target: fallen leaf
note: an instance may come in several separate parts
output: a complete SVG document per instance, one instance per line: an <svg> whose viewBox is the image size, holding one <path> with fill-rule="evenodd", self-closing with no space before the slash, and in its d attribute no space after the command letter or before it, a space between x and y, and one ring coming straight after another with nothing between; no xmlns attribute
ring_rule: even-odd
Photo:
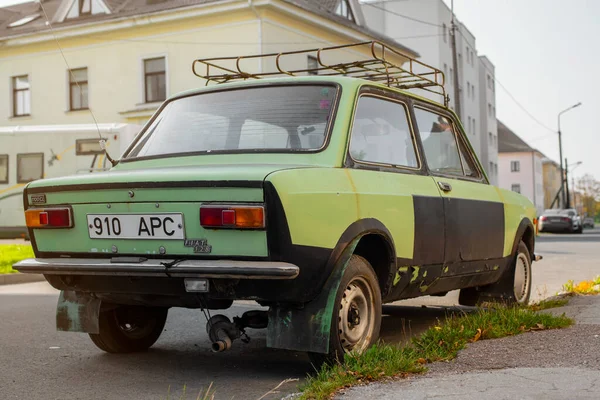
<svg viewBox="0 0 600 400"><path fill-rule="evenodd" d="M476 342L477 341L481 338L482 332L483 331L479 328L478 327L477 332L472 340L472 342Z"/></svg>
<svg viewBox="0 0 600 400"><path fill-rule="evenodd" d="M420 358L416 361L420 364L426 364L426 359L422 358Z"/></svg>
<svg viewBox="0 0 600 400"><path fill-rule="evenodd" d="M459 331L459 333L462 333L464 330L464 325L461 325L461 327Z"/></svg>

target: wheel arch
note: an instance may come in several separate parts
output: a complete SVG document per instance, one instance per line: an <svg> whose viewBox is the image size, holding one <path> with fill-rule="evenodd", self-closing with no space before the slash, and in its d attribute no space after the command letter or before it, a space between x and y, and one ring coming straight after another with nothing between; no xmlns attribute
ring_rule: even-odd
<svg viewBox="0 0 600 400"><path fill-rule="evenodd" d="M534 226L532 222L529 218L523 218L520 223L518 227L512 247L510 256L514 256L516 255L519 243L522 239L526 245L530 253L530 256L533 260L535 248L535 230Z"/></svg>

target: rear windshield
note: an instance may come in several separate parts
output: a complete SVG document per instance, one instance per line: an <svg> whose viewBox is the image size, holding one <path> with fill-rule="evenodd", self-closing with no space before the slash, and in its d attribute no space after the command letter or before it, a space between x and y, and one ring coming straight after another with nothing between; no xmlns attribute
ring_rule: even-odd
<svg viewBox="0 0 600 400"><path fill-rule="evenodd" d="M334 86L303 86L278 86L249 88L207 93L176 99L168 103L145 131L125 158L129 158L197 153L224 152L279 152L312 151L320 149L324 146L335 102L337 90Z"/></svg>

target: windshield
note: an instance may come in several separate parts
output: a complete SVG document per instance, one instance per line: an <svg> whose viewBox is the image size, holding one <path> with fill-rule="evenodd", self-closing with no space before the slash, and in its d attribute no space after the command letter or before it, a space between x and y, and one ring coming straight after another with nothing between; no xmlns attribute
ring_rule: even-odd
<svg viewBox="0 0 600 400"><path fill-rule="evenodd" d="M335 86L281 86L248 88L200 94L173 100L169 102L146 130L126 157L127 158L209 152L259 152L264 151L285 152L318 150L324 146L337 92Z"/></svg>

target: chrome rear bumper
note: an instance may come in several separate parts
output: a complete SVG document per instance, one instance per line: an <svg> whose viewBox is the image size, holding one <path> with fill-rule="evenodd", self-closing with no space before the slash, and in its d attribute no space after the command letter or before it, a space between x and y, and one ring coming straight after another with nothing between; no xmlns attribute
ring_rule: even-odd
<svg viewBox="0 0 600 400"><path fill-rule="evenodd" d="M62 258L40 259L24 259L12 267L21 273L35 273L61 275L90 275L113 276L142 276L165 277L184 277L234 279L262 279L266 280L283 279L295 279L299 273L299 268L295 265L282 262L256 261L202 260L186 260L179 262L172 260L140 259L132 258L100 259L72 258Z"/></svg>

